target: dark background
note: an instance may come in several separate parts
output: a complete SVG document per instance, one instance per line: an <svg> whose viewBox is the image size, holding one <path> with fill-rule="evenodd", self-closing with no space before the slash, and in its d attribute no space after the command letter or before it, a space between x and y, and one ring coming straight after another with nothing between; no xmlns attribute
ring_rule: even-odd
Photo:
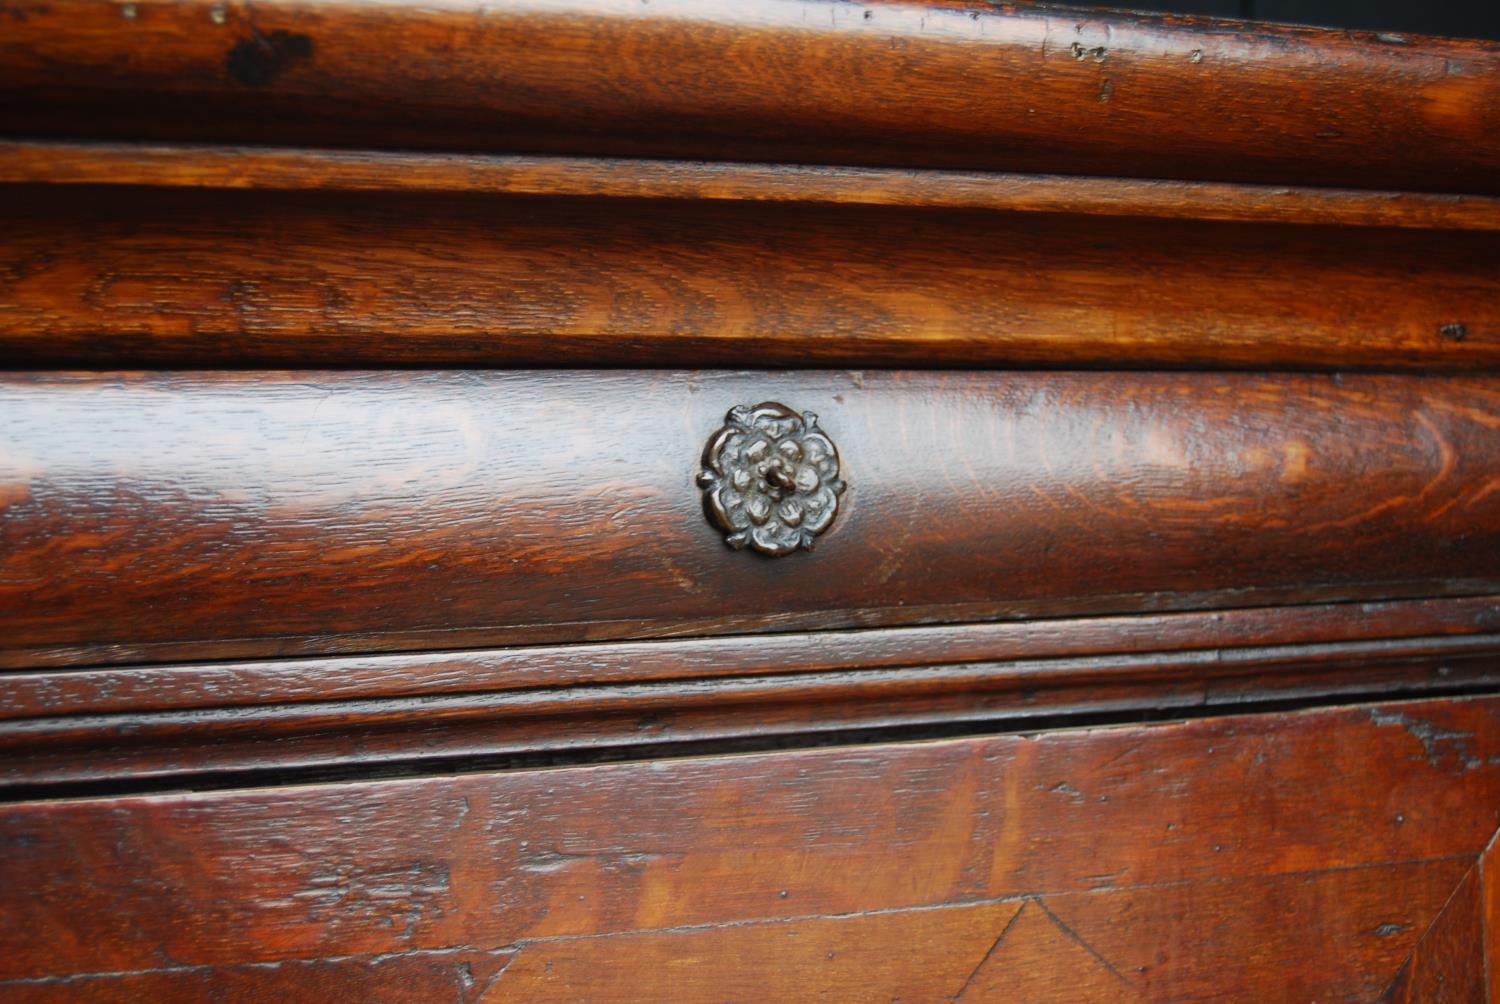
<svg viewBox="0 0 1500 1004"><path fill-rule="evenodd" d="M1213 16L1396 33L1402 32L1493 39L1500 40L1500 0L1328 0L1136 0L1119 0L1114 3L1083 3L1070 5Z"/></svg>

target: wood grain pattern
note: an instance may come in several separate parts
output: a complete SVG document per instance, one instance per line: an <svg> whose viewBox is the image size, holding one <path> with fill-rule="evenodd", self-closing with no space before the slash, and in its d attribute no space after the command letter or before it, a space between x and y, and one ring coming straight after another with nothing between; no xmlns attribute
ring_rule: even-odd
<svg viewBox="0 0 1500 1004"><path fill-rule="evenodd" d="M0 787L13 797L58 797L79 783L164 786L166 779L217 786L358 767L432 772L482 757L607 751L608 756L668 755L685 743L737 740L761 747L829 736L874 736L899 728L944 726L964 730L1130 713L1192 712L1258 702L1495 687L1500 684L1500 636L1482 636L1465 645L1427 641L1200 652L1186 654L814 673L789 672L771 677L700 680L681 678L652 683L434 695L400 699L307 702L222 708L211 705L176 711L38 717L0 723Z"/></svg>
<svg viewBox="0 0 1500 1004"><path fill-rule="evenodd" d="M1479 1001L1500 995L1500 282L1500 45L1019 7L967 0L936 9L896 0L439 0L0 0L0 415L0 1000L896 1001ZM703 444L730 406L769 400L816 412L840 448L849 492L818 552L772 561L725 549L693 486Z"/></svg>
<svg viewBox="0 0 1500 1004"><path fill-rule="evenodd" d="M650 960L674 960L682 1000L722 999L722 987L842 987L861 1000L923 984L915 999L994 999L1021 977L1045 1000L1069 1000L1067 979L1154 1000L1276 999L1289 988L1304 997L1369 999L1387 983L1476 863L1500 823L1500 701L1484 698L904 745L264 790L13 804L0 809L0 928L10 949L0 959L0 987L46 1001L94 980L150 979L186 998L218 969L288 962L375 955L416 967L431 953L516 953L494 984L493 1000L577 999L610 971L617 999L652 999L667 974Z"/></svg>
<svg viewBox="0 0 1500 1004"><path fill-rule="evenodd" d="M883 0L862 5L812 0L652 0L546 0L482 5L462 0L427 6L276 0L256 3L160 0L105 5L87 0L11 0L0 48L0 128L9 133L267 139L464 149L547 150L826 163L864 163L1495 192L1500 164L1500 49L1488 43L1406 38L970 3L933 7Z"/></svg>
<svg viewBox="0 0 1500 1004"><path fill-rule="evenodd" d="M1182 943L1172 964L1160 965L1157 946L1131 945L1152 963L1120 971L1051 910L1061 898L1019 900L588 937L539 939L515 952L411 951L365 959L190 967L0 984L8 1000L31 1002L93 1000L197 1000L258 1001L278 992L305 1000L322 991L364 993L380 1000L431 1000L426 993L467 1002L635 1002L650 1000L713 1004L727 1000L886 999L908 1002L1103 1002L1231 1000L1366 999L1405 947L1405 938L1370 933L1424 917L1452 879L1453 862L1392 866L1187 888L1218 900L1210 908L1158 888L1112 897L1094 893L1084 898L1133 910L1135 923L1155 921L1176 935L1183 918L1211 912L1221 917L1218 943ZM1283 919L1291 907L1339 917L1309 947ZM471 959L514 961L482 982ZM1313 948L1325 951L1337 964L1316 967ZM1395 893L1412 897L1402 907L1392 904Z"/></svg>
<svg viewBox="0 0 1500 1004"><path fill-rule="evenodd" d="M11 1004L44 1004L85 1000L93 1004L138 1004L143 1001L168 1002L211 1001L215 1004L264 1004L268 1001L377 1001L381 1004L430 1004L435 1001L457 1001L463 1004L501 998L487 995L514 956L513 951L434 951L387 955L296 960L211 967L164 967L149 971L118 974L88 974L69 979L14 982L0 987L0 991Z"/></svg>
<svg viewBox="0 0 1500 1004"><path fill-rule="evenodd" d="M1422 938L1381 1000L1396 1004L1415 1004L1419 1002L1437 1004L1486 1004L1486 933L1480 893L1480 867L1477 863L1464 877Z"/></svg>
<svg viewBox="0 0 1500 1004"><path fill-rule="evenodd" d="M1411 941L1463 881L1465 860L1419 866L1355 868L1312 876L1278 876L1223 884L1187 883L1175 890L1137 889L1050 897L1045 901L1055 917L1132 983L1138 1001L1374 1001L1410 949ZM1074 1000L1061 980L1050 1000Z"/></svg>
<svg viewBox="0 0 1500 1004"><path fill-rule="evenodd" d="M1500 634L1472 634L1495 620L1495 603L1480 599L1289 608L1007 624L524 648L482 652L150 666L0 674L0 786L10 798L68 793L71 785L253 784L266 778L361 767L408 773L446 768L475 757L668 755L688 744L728 740L760 747L831 736L872 738L895 727L970 731L1129 713L1193 712L1258 702L1452 691L1500 684ZM1360 641L1293 642L1302 638L1360 637Z"/></svg>
<svg viewBox="0 0 1500 1004"><path fill-rule="evenodd" d="M1489 1001L1500 1000L1500 842L1493 841L1480 858L1479 869L1482 902L1481 906L1486 964L1485 968L1486 988Z"/></svg>
<svg viewBox="0 0 1500 1004"><path fill-rule="evenodd" d="M0 521L0 608L13 661L34 650L67 649L101 663L131 658L138 645L202 645L221 658L285 651L288 641L316 650L392 648L523 641L540 624L546 637L642 636L716 623L720 629L848 625L1222 605L1293 599L1393 598L1498 590L1500 393L1490 379L1125 375L744 374L603 372L559 374L478 373L15 375L1 382L4 511ZM702 444L731 405L770 399L817 411L841 450L849 487L837 521L814 553L773 561L729 550L703 516L694 480Z"/></svg>
<svg viewBox="0 0 1500 1004"><path fill-rule="evenodd" d="M1341 226L1493 231L1500 228L1500 199L1485 196L1180 181L811 165L372 150L20 140L0 140L0 183L377 192L419 192L856 205Z"/></svg>
<svg viewBox="0 0 1500 1004"><path fill-rule="evenodd" d="M1178 664L1201 679L1228 676L1260 667L1297 665L1303 672L1318 658L1366 667L1373 658L1439 659L1483 654L1500 628L1500 596L1451 599L1298 606L1000 623L623 642L324 658L79 668L64 673L46 669L0 673L0 719L419 696L545 687L710 679L1004 663L1034 691L1044 668L1052 667L1059 682L1090 659L1117 656L1116 665L1133 674L1163 667L1151 657L1186 655Z"/></svg>
<svg viewBox="0 0 1500 1004"><path fill-rule="evenodd" d="M1500 367L1500 234L1271 226L859 207L632 200L430 198L263 192L0 186L0 349L14 364L111 367L537 365L829 366L1160 366L1475 369Z"/></svg>

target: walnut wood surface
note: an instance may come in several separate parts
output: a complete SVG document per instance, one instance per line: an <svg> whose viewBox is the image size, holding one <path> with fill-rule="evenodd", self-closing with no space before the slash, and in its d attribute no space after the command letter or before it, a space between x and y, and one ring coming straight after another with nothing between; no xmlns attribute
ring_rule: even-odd
<svg viewBox="0 0 1500 1004"><path fill-rule="evenodd" d="M1197 675L1233 675L1240 668L1274 659L1276 650L1298 650L1310 662L1313 651L1334 659L1354 659L1402 650L1416 658L1482 653L1500 628L1500 596L1440 600L1355 603L999 623L719 637L324 658L86 668L0 673L0 719L381 698L680 679L707 679L1004 663L1016 674L1061 660L1117 656L1123 668L1136 658L1188 653ZM1039 682L1034 671L1025 682L1034 689Z"/></svg>
<svg viewBox="0 0 1500 1004"><path fill-rule="evenodd" d="M1486 991L1490 1001L1500 1000L1500 844L1493 840L1480 858L1479 867L1482 918L1486 961L1485 969Z"/></svg>
<svg viewBox="0 0 1500 1004"><path fill-rule="evenodd" d="M0 182L14 184L127 185L198 188L382 192L423 192L861 205L1340 226L1489 231L1500 229L1500 199L1485 196L1180 181L839 166L371 150L17 140L0 140Z"/></svg>
<svg viewBox="0 0 1500 1004"><path fill-rule="evenodd" d="M659 755L689 742L794 743L816 736L917 727L974 730L1106 715L1388 693L1442 692L1500 684L1500 635L1477 633L1494 626L1499 608L1487 598L1228 611L1005 624L525 648L478 652L150 666L0 674L0 786L9 797L81 783L225 783L256 783L270 772L363 768L434 770L465 758L609 751L611 756Z"/></svg>
<svg viewBox="0 0 1500 1004"><path fill-rule="evenodd" d="M276 789L11 804L0 811L0 930L9 949L0 959L6 999L61 1000L84 989L110 1000L142 987L166 999L195 999L208 987L286 993L287 978L323 970L326 981L419 979L474 1000L657 999L722 1000L727 992L801 999L823 991L860 999L1076 1000L1081 986L1095 999L1374 999L1419 962L1447 924L1500 820L1500 704L1490 697L932 743Z"/></svg>
<svg viewBox="0 0 1500 1004"><path fill-rule="evenodd" d="M1346 695L1440 693L1500 686L1500 638L1487 635L1468 644L1420 642L1262 649L1129 658L1108 658L777 675L763 678L539 689L369 701L338 701L22 719L0 723L0 788L11 797L62 797L84 785L257 784L269 777L318 777L332 770L437 771L483 758L490 763L520 755L606 755L611 758L669 755L686 744L731 741L759 747L854 735L869 741L897 729L941 727L969 732L1070 718L1194 712L1278 699L1308 701Z"/></svg>
<svg viewBox="0 0 1500 1004"><path fill-rule="evenodd" d="M549 150L828 163L861 163L1495 192L1500 171L1500 48L1488 43L1337 32L962 3L937 8L879 0L864 5L807 0L550 0L541 3L405 5L275 0L253 4L202 0L10 0L0 48L0 127L8 133L276 139L458 149Z"/></svg>
<svg viewBox="0 0 1500 1004"><path fill-rule="evenodd" d="M1500 390L1486 378L1057 374L701 373L597 372L551 373L13 375L0 383L5 466L0 534L0 609L12 665L45 655L105 662L136 659L145 645L225 658L286 651L452 646L541 637L626 637L695 630L847 625L1227 605L1283 599L1395 598L1494 591L1499 544ZM702 446L730 406L767 399L818 412L839 448L850 487L818 551L777 560L729 550L704 518L694 479Z"/></svg>
<svg viewBox="0 0 1500 1004"><path fill-rule="evenodd" d="M1481 900L1481 865L1476 862L1454 891L1441 912L1426 931L1382 1001L1392 1004L1415 1004L1419 1002L1475 1002L1485 1004L1489 999L1486 987L1486 933ZM1500 941L1496 941L1495 950L1500 955Z"/></svg>
<svg viewBox="0 0 1500 1004"><path fill-rule="evenodd" d="M0 0L0 391L0 1000L390 1000L1419 1001L1500 999L1500 385L1479 371L1500 367L1500 45L1004 6L813 0L447 0L427 6L335 0ZM849 493L818 551L776 561L726 550L693 486L703 444L730 406L770 400L818 413L840 450Z"/></svg>
<svg viewBox="0 0 1500 1004"><path fill-rule="evenodd" d="M753 204L685 200L454 198L356 194L200 191L0 185L0 351L12 365L99 366L683 365L688 366L1160 366L1474 369L1500 366L1500 234L999 214L878 207Z"/></svg>
<svg viewBox="0 0 1500 1004"><path fill-rule="evenodd" d="M82 976L74 980L15 983L0 988L8 1002L88 1002L92 1004L138 1004L145 1001L213 1002L217 1004L265 1004L266 1000L299 1001L379 1002L383 1004L430 1004L442 1001L477 1002L483 998L515 955L512 951L439 951L346 957L209 967L166 966L153 971Z"/></svg>

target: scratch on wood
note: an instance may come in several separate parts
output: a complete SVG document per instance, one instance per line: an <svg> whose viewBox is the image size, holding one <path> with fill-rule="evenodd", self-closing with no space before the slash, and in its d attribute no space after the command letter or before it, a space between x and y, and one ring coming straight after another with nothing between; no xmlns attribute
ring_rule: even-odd
<svg viewBox="0 0 1500 1004"><path fill-rule="evenodd" d="M536 873L547 873L559 871L578 864L592 863L605 872L639 873L651 862L663 860L681 860L685 855L681 852L656 853L652 852L569 852L552 849L528 850L518 861L516 866L518 870Z"/></svg>
<svg viewBox="0 0 1500 1004"><path fill-rule="evenodd" d="M1055 926L1071 940L1085 950L1119 980L1134 991L1134 985L1111 963L1052 912L1041 898L1037 897L1032 900L1038 907L1042 909Z"/></svg>
<svg viewBox="0 0 1500 1004"><path fill-rule="evenodd" d="M1484 761L1473 755L1468 744L1475 738L1473 733L1469 732L1442 729L1430 722L1414 718L1400 712L1385 711L1376 708L1369 711L1371 721L1380 726L1399 726L1421 743L1427 762L1434 768L1443 769L1445 757L1451 755L1464 771L1474 770L1484 765Z"/></svg>
<svg viewBox="0 0 1500 1004"><path fill-rule="evenodd" d="M484 980L471 995L466 992L462 999L464 1004L475 1004L483 1000L520 954L520 950L504 950L508 952L501 960L497 969ZM461 963L463 970L469 974L469 989L476 986L469 963Z"/></svg>
<svg viewBox="0 0 1500 1004"><path fill-rule="evenodd" d="M990 947L970 973L958 991L951 998L951 1002L957 1002L964 996L975 979L1002 944L1006 936L1029 904L1024 903L1012 915Z"/></svg>

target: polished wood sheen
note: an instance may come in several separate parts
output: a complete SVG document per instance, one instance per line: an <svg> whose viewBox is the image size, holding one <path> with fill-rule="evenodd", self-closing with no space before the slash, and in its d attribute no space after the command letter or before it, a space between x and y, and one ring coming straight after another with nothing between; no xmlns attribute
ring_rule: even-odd
<svg viewBox="0 0 1500 1004"><path fill-rule="evenodd" d="M688 744L731 740L741 745L907 729L1001 728L1086 715L1186 713L1253 703L1406 693L1445 693L1500 684L1500 605L1486 598L1310 606L998 624L515 648L485 651L0 673L0 788L8 797L34 797L101 783L251 783L348 767L408 771L496 757L680 752Z"/></svg>
<svg viewBox="0 0 1500 1004"><path fill-rule="evenodd" d="M548 687L737 678L919 668L932 683L942 678L937 667L974 666L1000 682L1008 676L1034 703L1053 670L1053 685L1099 687L1098 672L1112 656L1123 678L1138 678L1175 656L1194 694L1206 699L1209 683L1262 672L1268 664L1297 677L1322 658L1359 664L1398 652L1414 659L1483 655L1500 633L1500 596L1432 600L1352 603L960 625L773 634L300 659L80 668L58 673L49 668L0 673L0 719L93 715L456 694Z"/></svg>
<svg viewBox="0 0 1500 1004"><path fill-rule="evenodd" d="M0 1002L863 1002L1484 1004L1500 990L1500 44L958 0L945 6L871 0L0 0ZM777 559L731 549L705 509L703 467L730 409L773 402L810 416L838 447L838 515L814 542L789 508ZM720 490L737 463L781 493L812 474L737 453L716 466Z"/></svg>
<svg viewBox="0 0 1500 1004"><path fill-rule="evenodd" d="M23 185L0 190L0 354L26 365L125 367L587 365L938 367L1009 366L1493 369L1500 365L1500 233L1388 228L1360 229L855 206L811 206L700 200L429 197L393 194L190 191Z"/></svg>
<svg viewBox="0 0 1500 1004"><path fill-rule="evenodd" d="M493 693L365 703L330 701L296 705L36 719L0 725L0 790L14 799L57 798L111 784L159 790L179 785L254 786L278 779L304 781L352 770L403 776L474 764L535 763L558 757L612 759L674 755L710 743L753 748L859 737L871 741L903 729L949 734L1029 724L1038 729L1069 719L1195 713L1275 699L1309 701L1387 693L1449 693L1500 687L1495 636L1470 645L1392 644L1235 653L1221 669L1211 655L1126 659L1061 660L1056 665L964 666L937 672L923 667L696 683L682 679L647 685Z"/></svg>
<svg viewBox="0 0 1500 1004"><path fill-rule="evenodd" d="M1466 875L1429 928L1382 1001L1398 1004L1433 1001L1488 1001L1486 972L1489 936L1481 911L1481 891L1486 855ZM1495 949L1500 952L1500 941L1495 941Z"/></svg>
<svg viewBox="0 0 1500 1004"><path fill-rule="evenodd" d="M59 1000L97 988L102 1000L147 988L166 999L193 999L209 988L273 991L304 972L329 985L384 986L409 977L494 1000L807 999L822 992L857 999L1075 1000L1082 985L1093 999L1374 1000L1405 971L1418 974L1442 938L1473 945L1474 911L1458 902L1484 884L1479 862L1500 820L1500 707L1490 698L941 742L368 783L17 804L0 811L7 852L0 860L1 987L9 1000Z"/></svg>
<svg viewBox="0 0 1500 1004"><path fill-rule="evenodd" d="M174 144L82 143L36 140L0 140L0 182L15 184L127 185L199 188L385 192L427 192L899 206L1016 212L1451 230L1500 230L1500 199L1485 196L1180 181L834 166L366 150Z"/></svg>
<svg viewBox="0 0 1500 1004"><path fill-rule="evenodd" d="M0 127L11 133L297 140L398 146L620 153L696 158L909 165L1496 193L1500 181L1500 49L1490 43L1342 33L963 2L938 8L887 0L861 4L812 0L543 0L484 5L466 0L422 6L289 0L249 3L206 0L10 0L0 47Z"/></svg>
<svg viewBox="0 0 1500 1004"><path fill-rule="evenodd" d="M1245 604L1246 599L1351 599L1496 592L1500 392L1487 378L798 373L591 372L570 373L16 375L0 383L5 469L0 474L0 596L6 656L13 665L65 649L88 661L128 660L165 645L202 656L489 643L543 637L624 637L696 630L845 625ZM768 398L816 411L839 444L847 488L838 519L813 553L772 561L730 550L705 518L695 481L703 445L731 406Z"/></svg>

